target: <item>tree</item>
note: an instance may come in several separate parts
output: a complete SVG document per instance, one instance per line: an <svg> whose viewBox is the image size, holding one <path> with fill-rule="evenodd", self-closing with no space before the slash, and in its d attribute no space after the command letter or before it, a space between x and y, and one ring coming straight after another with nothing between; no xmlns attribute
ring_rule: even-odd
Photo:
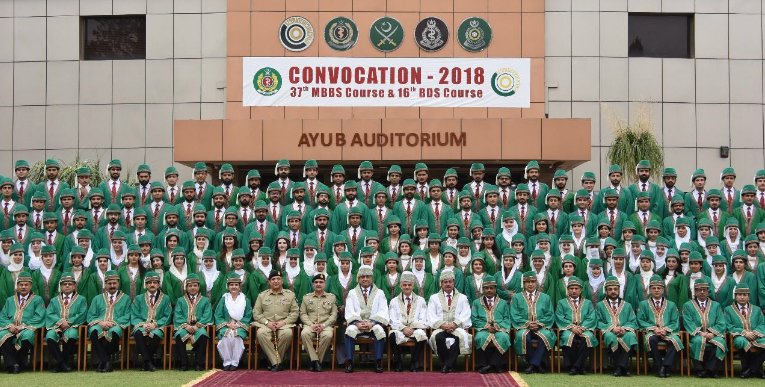
<svg viewBox="0 0 765 387"><path fill-rule="evenodd" d="M631 123L612 114L612 129L615 135L607 156L610 164L616 164L621 165L624 175L628 182L637 180L635 167L640 160L648 160L652 167L652 178L659 179L664 166L664 158L663 149L655 135L647 104L640 104L634 118Z"/></svg>

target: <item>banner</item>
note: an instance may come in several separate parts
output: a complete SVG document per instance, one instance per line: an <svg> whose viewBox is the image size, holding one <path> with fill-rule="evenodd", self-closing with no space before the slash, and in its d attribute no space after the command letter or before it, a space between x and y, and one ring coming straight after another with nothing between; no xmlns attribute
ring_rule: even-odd
<svg viewBox="0 0 765 387"><path fill-rule="evenodd" d="M530 59L526 58L346 58L324 57L243 57L243 106L354 106L377 107L391 106L404 107L504 107L530 108Z"/></svg>

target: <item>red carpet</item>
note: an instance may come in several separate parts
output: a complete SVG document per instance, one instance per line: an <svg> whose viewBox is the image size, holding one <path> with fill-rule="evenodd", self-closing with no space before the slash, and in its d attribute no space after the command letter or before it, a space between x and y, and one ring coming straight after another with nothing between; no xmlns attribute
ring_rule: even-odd
<svg viewBox="0 0 765 387"><path fill-rule="evenodd" d="M271 386L332 386L339 387L346 386L350 387L369 386L401 386L424 387L442 386L457 387L520 387L509 373L482 375L476 372L443 374L437 372L403 373L389 372L378 374L367 371L362 371L346 374L341 371L316 373L305 371L287 371L276 373L265 371L241 371L229 372L219 371L194 385L198 387Z"/></svg>

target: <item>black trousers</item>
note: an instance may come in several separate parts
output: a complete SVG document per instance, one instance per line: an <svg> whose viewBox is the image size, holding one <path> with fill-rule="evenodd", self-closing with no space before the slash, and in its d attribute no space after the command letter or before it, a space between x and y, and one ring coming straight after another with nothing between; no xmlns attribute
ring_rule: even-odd
<svg viewBox="0 0 765 387"><path fill-rule="evenodd" d="M715 355L716 347L712 345L708 345L704 350L702 361L694 360L694 371L698 372L701 371L706 371L709 373L716 374L719 368L720 362Z"/></svg>
<svg viewBox="0 0 765 387"><path fill-rule="evenodd" d="M621 346L618 346L616 351L611 353L611 357L613 364L614 369L618 369L620 368L625 370L628 368L629 356L629 352L624 350Z"/></svg>
<svg viewBox="0 0 765 387"><path fill-rule="evenodd" d="M442 331L436 335L435 341L436 343L437 354L443 363L443 365L450 368L454 368L457 359L459 355L459 347L461 344L458 337L445 331ZM451 347L447 348L445 341L448 338L452 338L456 341Z"/></svg>
<svg viewBox="0 0 765 387"><path fill-rule="evenodd" d="M545 359L547 359L548 351L540 335L534 332L529 331L526 337L526 353L525 357L527 364L533 366L541 368L545 368ZM531 344L536 340L537 342L537 346L535 349Z"/></svg>
<svg viewBox="0 0 765 387"><path fill-rule="evenodd" d="M98 364L100 365L108 363L112 354L117 350L119 343L121 339L115 335L111 343L104 338L98 338L98 332L93 331L90 335L93 357Z"/></svg>
<svg viewBox="0 0 765 387"><path fill-rule="evenodd" d="M27 357L31 352L33 345L25 341L21 341L21 347L18 351L15 347L15 339L7 339L0 349L4 357L6 369L10 369L14 365L25 366Z"/></svg>
<svg viewBox="0 0 765 387"><path fill-rule="evenodd" d="M765 362L765 351L761 351L756 353L751 351L747 352L743 349L739 349L739 353L742 360L742 372L748 369L756 375L761 370L763 362Z"/></svg>
<svg viewBox="0 0 765 387"><path fill-rule="evenodd" d="M508 363L507 359L508 353L506 352L503 356L499 351L494 345L490 343L485 350L480 348L476 347L476 359L477 367L491 366L497 370L501 370L506 368Z"/></svg>
<svg viewBox="0 0 765 387"><path fill-rule="evenodd" d="M192 346L195 356L196 365L200 367L205 367L205 354L207 350L208 341L208 337L203 335L199 337ZM186 343L178 338L177 338L173 349L175 354L175 358L176 364L180 367L185 367L188 363L186 349Z"/></svg>
<svg viewBox="0 0 765 387"><path fill-rule="evenodd" d="M654 367L658 370L658 367L662 366L672 368L674 365L674 359L677 352L674 346L671 341L665 340L658 336L659 335L655 335L650 337L649 341L649 345L654 363ZM666 343L666 350L663 358L658 348L659 343Z"/></svg>
<svg viewBox="0 0 765 387"><path fill-rule="evenodd" d="M76 352L78 341L71 339L66 342L61 342L60 344L58 340L47 339L48 348L50 356L55 360L57 365L61 365L68 364L73 357Z"/></svg>
<svg viewBox="0 0 765 387"><path fill-rule="evenodd" d="M426 341L419 341L415 343L414 347L411 347L411 364L410 368L420 368L424 365L422 363L424 348L425 350ZM410 347L403 347L396 344L396 338L394 333L389 334L389 341L392 349L393 355L393 362L397 365L401 362L403 353Z"/></svg>
<svg viewBox="0 0 765 387"><path fill-rule="evenodd" d="M133 335L135 342L137 352L141 354L144 363L151 362L156 351L162 339L155 335L154 337L144 336L143 332L136 331Z"/></svg>
<svg viewBox="0 0 765 387"><path fill-rule="evenodd" d="M574 336L571 346L562 346L564 368L567 369L582 370L585 362L590 355L591 349L587 347L585 339L580 336Z"/></svg>

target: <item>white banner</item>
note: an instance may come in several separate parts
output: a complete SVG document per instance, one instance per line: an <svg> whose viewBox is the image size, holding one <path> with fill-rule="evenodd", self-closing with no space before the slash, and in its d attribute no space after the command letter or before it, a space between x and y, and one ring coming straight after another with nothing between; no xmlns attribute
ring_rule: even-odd
<svg viewBox="0 0 765 387"><path fill-rule="evenodd" d="M461 107L507 107L530 108L530 59L526 58L347 58L325 57L243 57L243 106L348 106Z"/></svg>

